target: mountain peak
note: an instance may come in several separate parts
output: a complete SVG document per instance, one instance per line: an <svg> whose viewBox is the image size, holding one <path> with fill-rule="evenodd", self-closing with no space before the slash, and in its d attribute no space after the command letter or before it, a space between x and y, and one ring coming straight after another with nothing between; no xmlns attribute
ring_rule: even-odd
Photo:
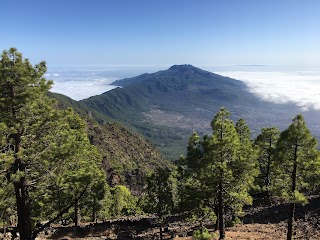
<svg viewBox="0 0 320 240"><path fill-rule="evenodd" d="M189 64L184 64L180 65L175 65L171 66L168 70L159 71L155 73L147 74L143 74L139 76L131 78L121 79L123 80L118 80L112 83L112 85L124 87L130 85L137 83L144 83L158 81L164 82L170 79L169 84L171 87L173 83L172 79L176 79L178 86L182 80L185 86L187 84L199 84L200 81L204 84L220 84L220 86L227 84L237 84L243 86L243 84L239 81L218 75L199 68Z"/></svg>
<svg viewBox="0 0 320 240"><path fill-rule="evenodd" d="M192 65L188 64L184 64L182 65L174 65L169 68L169 70L177 71L181 72L193 70L191 71L196 71L200 70Z"/></svg>

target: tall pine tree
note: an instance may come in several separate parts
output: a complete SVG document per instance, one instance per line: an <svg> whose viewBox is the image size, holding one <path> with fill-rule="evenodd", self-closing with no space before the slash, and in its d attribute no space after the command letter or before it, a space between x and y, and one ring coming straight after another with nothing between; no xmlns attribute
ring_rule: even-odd
<svg viewBox="0 0 320 240"><path fill-rule="evenodd" d="M54 101L46 95L53 82L46 80L43 76L46 71L46 63L42 62L34 66L12 47L9 51L4 51L1 56L0 63L0 139L1 149L0 172L6 176L6 183L13 186L18 220L18 229L21 239L34 239L42 228L34 229L35 220L32 216L47 196L51 194L54 187L55 179L66 170L65 166L74 162L73 156L80 156L84 146L90 144L84 131L83 122L75 117L71 110L63 111L56 110ZM73 200L75 201L85 193L86 188ZM64 206L63 211L67 211L72 205Z"/></svg>
<svg viewBox="0 0 320 240"><path fill-rule="evenodd" d="M178 180L180 203L179 201L180 211L184 212L188 212L191 219L195 220L200 222L200 232L203 228L204 221L209 219L216 220L217 211L215 212L217 209L215 200L216 196L215 191L211 189L206 183L206 172L205 168L206 164L204 157L204 153L203 142L195 131L190 138L188 144L187 149L187 153L186 157L181 157L178 163L179 182Z"/></svg>
<svg viewBox="0 0 320 240"><path fill-rule="evenodd" d="M277 141L278 141L280 135L280 131L275 127L268 128L262 128L261 133L257 137L255 141L255 145L258 146L259 150L258 161L259 159L260 173L257 179L257 184L267 197L271 196L270 195L270 189L272 181L272 168L274 160L277 154L275 150Z"/></svg>
<svg viewBox="0 0 320 240"><path fill-rule="evenodd" d="M155 214L158 218L160 234L160 239L163 240L163 234L162 227L164 219L169 213L171 213L174 207L174 199L175 187L174 180L171 175L170 169L165 169L157 168L147 179L147 185L144 209L145 212Z"/></svg>
<svg viewBox="0 0 320 240"><path fill-rule="evenodd" d="M206 170L209 176L207 184L214 187L217 195L219 230L219 239L225 239L225 213L226 207L232 208L234 213L240 213L243 205L252 203L252 199L248 193L249 187L252 183L257 171L255 167L254 158L255 151L253 150L249 136L249 130L243 120L238 122L237 129L229 118L230 113L224 108L222 108L214 117L211 123L213 132L212 135L204 140L204 152L207 163Z"/></svg>
<svg viewBox="0 0 320 240"><path fill-rule="evenodd" d="M278 156L275 162L277 172L275 173L276 178L273 184L277 187L279 195L288 201L290 205L289 210L287 236L287 240L291 240L293 237L293 226L296 204L299 203L306 203L307 199L304 193L310 186L311 182L309 180L314 178L315 174L319 174L320 169L319 154L316 149L317 145L317 141L311 134L305 123L303 116L299 114L293 120L290 126L286 130L282 132L277 143L277 150Z"/></svg>

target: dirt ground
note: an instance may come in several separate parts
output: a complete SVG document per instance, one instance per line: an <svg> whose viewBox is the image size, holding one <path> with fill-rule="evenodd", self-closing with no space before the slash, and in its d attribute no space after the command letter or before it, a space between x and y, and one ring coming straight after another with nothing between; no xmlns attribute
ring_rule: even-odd
<svg viewBox="0 0 320 240"><path fill-rule="evenodd" d="M226 239L247 240L275 240L286 239L286 222L275 224L276 223L265 224L260 224L256 223L252 224L240 224L226 229ZM37 239L40 240L54 239L69 240L81 239L86 240L124 239L159 239L159 232L157 228L152 228L142 232L134 236L127 235L123 233L115 231L115 228L109 228L104 231L98 232L93 231L85 235L68 230L64 231L56 231L52 228L51 231L42 233ZM320 240L320 230L315 228L303 229L296 226L295 239L308 240ZM192 240L192 228L186 228L185 231L173 231L164 233L164 239L185 240ZM219 236L216 231L216 236ZM217 237L212 239L218 239Z"/></svg>
<svg viewBox="0 0 320 240"><path fill-rule="evenodd" d="M247 240L265 240L286 239L286 222L276 224L239 224L231 228L227 228L226 235L226 239ZM122 237L113 233L112 231L101 232L100 234L92 234L92 236L85 236L81 237L69 232L61 235L42 236L38 238L39 240L48 239L66 239L70 240L77 239L91 240L114 239L158 239L159 233L158 229L148 230L148 233L141 234L135 237L123 236ZM309 229L309 231L303 231L303 229L298 229L295 235L295 239L308 240L320 240L320 231L315 229ZM173 235L164 233L164 239L185 240L191 240L193 236L182 236L185 235L191 235L192 231L190 232L177 232ZM218 239L217 237L212 239ZM215 234L218 236L218 233Z"/></svg>
<svg viewBox="0 0 320 240"><path fill-rule="evenodd" d="M72 226L62 226L56 225L41 233L37 239L39 240L50 239L70 240L79 239L87 240L128 239L137 239L146 240L159 239L159 229L153 217L139 217L135 218L119 219L96 223L82 223L81 227L76 229ZM275 202L265 202L261 200L254 202L253 206L244 208L245 214L242 220L242 223L226 229L226 239L249 240L265 240L286 239L286 229L287 225L286 221L288 213L288 205ZM304 206L298 205L296 211L294 229L294 239L307 240L320 240L320 196L314 196L309 200L309 204ZM163 229L164 235L164 239L187 240L192 239L192 232L198 227L193 223L184 222L180 217L172 217ZM208 223L207 227L213 234L213 224ZM11 239L10 236L3 237L0 232L0 239ZM218 231L214 234L218 237ZM217 237L212 239L218 239Z"/></svg>
<svg viewBox="0 0 320 240"><path fill-rule="evenodd" d="M227 229L226 234L226 239L247 240L275 240L286 239L286 223L281 223L279 224L239 224L233 227ZM310 240L320 240L320 231L315 229L312 231L304 231L300 229L296 231L296 233L293 239ZM176 237L175 240L191 240L193 237ZM217 237L212 239L218 239Z"/></svg>

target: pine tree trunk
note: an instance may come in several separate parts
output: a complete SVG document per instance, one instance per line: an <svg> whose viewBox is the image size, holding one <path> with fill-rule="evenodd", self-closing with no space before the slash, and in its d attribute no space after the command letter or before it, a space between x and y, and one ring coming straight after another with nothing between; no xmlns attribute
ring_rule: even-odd
<svg viewBox="0 0 320 240"><path fill-rule="evenodd" d="M159 226L160 230L160 240L163 240L163 233L162 228L162 224L161 222Z"/></svg>
<svg viewBox="0 0 320 240"><path fill-rule="evenodd" d="M290 207L289 214L287 230L287 240L292 240L293 232L293 225L295 210L295 199L290 203ZM297 144L296 144L294 156L294 162L292 174L291 179L292 183L291 190L293 195L295 194L296 186L297 167L298 146Z"/></svg>
<svg viewBox="0 0 320 240"><path fill-rule="evenodd" d="M222 192L223 190L222 182L220 182L219 185L218 201L219 215L219 240L223 240L225 239L224 216L224 208Z"/></svg>
<svg viewBox="0 0 320 240"><path fill-rule="evenodd" d="M97 217L96 216L96 205L94 202L92 209L92 222L96 222Z"/></svg>
<svg viewBox="0 0 320 240"><path fill-rule="evenodd" d="M15 195L16 201L18 220L18 229L20 236L20 240L28 240L32 238L32 232L31 209L31 200L28 193L28 189L25 177L21 177L18 181L14 182ZM13 136L15 143L15 161L12 166L13 168L13 174L18 174L16 173L20 172L26 173L26 166L23 162L18 156L20 149L21 136L18 133Z"/></svg>
<svg viewBox="0 0 320 240"><path fill-rule="evenodd" d="M219 220L219 240L224 240L225 238L225 230L224 225L225 227L224 220L224 211L223 194L223 190L224 172L223 170L220 166L220 177L218 193L218 202ZM220 134L220 139L223 140L223 125L221 125ZM220 155L220 159L221 165L223 162L223 155L221 151Z"/></svg>
<svg viewBox="0 0 320 240"><path fill-rule="evenodd" d="M78 201L76 201L74 207L74 215L75 213L74 219L74 223L76 228L79 227L79 210Z"/></svg>
<svg viewBox="0 0 320 240"><path fill-rule="evenodd" d="M214 212L217 218L215 223L214 226L216 232L219 228L219 208L217 203L215 203L214 206Z"/></svg>
<svg viewBox="0 0 320 240"><path fill-rule="evenodd" d="M271 152L269 152L268 155L267 170L265 183L266 187L266 197L270 198L269 188L271 181L270 177L271 159ZM272 140L270 136L269 143L269 151L271 150L272 146Z"/></svg>
<svg viewBox="0 0 320 240"><path fill-rule="evenodd" d="M288 223L287 238L287 240L292 240L293 232L293 224L295 209L295 203L291 203L290 206L289 216Z"/></svg>
<svg viewBox="0 0 320 240"><path fill-rule="evenodd" d="M25 178L21 178L20 181L14 183L16 201L18 218L18 230L20 235L20 239L23 240L28 240L32 238L32 232L31 215L31 211L30 200L27 189L25 181Z"/></svg>

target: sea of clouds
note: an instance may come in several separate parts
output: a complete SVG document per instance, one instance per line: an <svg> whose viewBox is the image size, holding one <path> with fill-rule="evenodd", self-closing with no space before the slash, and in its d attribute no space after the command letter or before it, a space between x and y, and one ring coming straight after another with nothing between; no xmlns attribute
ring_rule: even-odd
<svg viewBox="0 0 320 240"><path fill-rule="evenodd" d="M109 85L118 78L112 76L106 77L108 76L102 76L93 72L60 72L58 73L50 73L46 74L46 79L54 80L54 84L51 90L53 92L60 93L70 97L75 100L79 100L87 98L94 95L101 94L112 89L116 87L116 86Z"/></svg>
<svg viewBox="0 0 320 240"><path fill-rule="evenodd" d="M259 72L230 71L228 72L219 72L218 74L241 80L246 83L250 91L262 99L268 101L276 103L283 103L292 102L296 104L303 112L311 109L320 110L320 71L307 71L273 72L267 72L263 71Z"/></svg>
<svg viewBox="0 0 320 240"><path fill-rule="evenodd" d="M75 100L81 100L92 96L101 94L117 87L118 86L111 85L111 83L119 79L136 76L136 75L144 73L144 68L133 66L60 66L56 67L51 67L45 75L46 78L54 81L54 84L51 90L53 92L60 93L68 96Z"/></svg>
<svg viewBox="0 0 320 240"><path fill-rule="evenodd" d="M276 103L283 103L292 102L305 111L312 109L320 110L320 71L298 71L292 70L280 71L282 70L272 71L264 68L256 69L249 68L244 70L238 67L234 68L199 67L218 74L240 80L246 83L250 91L262 99L268 101ZM136 76L145 72L150 73L166 69L170 66L133 66L93 67L88 67L58 67L49 69L46 78L54 80L52 91L66 95L76 100L79 100L103 93L118 86L109 85L116 80Z"/></svg>

